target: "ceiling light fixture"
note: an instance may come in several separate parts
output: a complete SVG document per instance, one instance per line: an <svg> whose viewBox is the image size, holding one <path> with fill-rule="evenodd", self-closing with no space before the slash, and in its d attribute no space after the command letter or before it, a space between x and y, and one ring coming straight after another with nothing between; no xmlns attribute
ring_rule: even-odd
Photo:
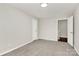
<svg viewBox="0 0 79 59"><path fill-rule="evenodd" d="M47 7L49 5L46 3L41 3L41 7Z"/></svg>

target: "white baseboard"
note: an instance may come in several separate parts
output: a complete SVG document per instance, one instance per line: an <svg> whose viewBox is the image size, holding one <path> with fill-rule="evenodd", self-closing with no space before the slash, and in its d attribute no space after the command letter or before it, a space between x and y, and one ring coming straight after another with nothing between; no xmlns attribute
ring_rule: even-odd
<svg viewBox="0 0 79 59"><path fill-rule="evenodd" d="M74 47L74 48L78 55L79 55L79 54L78 50Z"/></svg>
<svg viewBox="0 0 79 59"><path fill-rule="evenodd" d="M48 39L42 39L45 40L52 41L56 41L58 40ZM41 38L40 37L40 39L41 39Z"/></svg>
<svg viewBox="0 0 79 59"><path fill-rule="evenodd" d="M24 43L18 46L11 49L0 54L0 56L1 56L12 51L21 47L34 41L35 40L32 40L26 43Z"/></svg>

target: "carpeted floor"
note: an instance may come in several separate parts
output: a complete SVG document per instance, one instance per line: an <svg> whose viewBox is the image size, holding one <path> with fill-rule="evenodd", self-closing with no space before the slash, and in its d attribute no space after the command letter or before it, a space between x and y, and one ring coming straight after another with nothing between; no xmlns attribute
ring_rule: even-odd
<svg viewBox="0 0 79 59"><path fill-rule="evenodd" d="M67 43L63 42L59 42L44 40L37 40L33 41L33 42L26 45L13 51L8 53L2 56L78 56L78 55L74 49Z"/></svg>

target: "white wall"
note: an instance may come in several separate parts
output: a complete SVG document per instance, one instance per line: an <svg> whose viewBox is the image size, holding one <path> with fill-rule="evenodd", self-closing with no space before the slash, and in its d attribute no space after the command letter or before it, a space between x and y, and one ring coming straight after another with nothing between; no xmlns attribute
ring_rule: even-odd
<svg viewBox="0 0 79 59"><path fill-rule="evenodd" d="M79 55L79 6L78 9L75 11L74 16L74 47L78 53Z"/></svg>
<svg viewBox="0 0 79 59"><path fill-rule="evenodd" d="M32 18L31 17L26 15L26 14L21 11L6 4L0 4L0 53L2 53L14 48L22 44L28 43L27 42L32 40L32 24L31 21L32 23Z"/></svg>
<svg viewBox="0 0 79 59"><path fill-rule="evenodd" d="M57 41L57 20L55 19L39 19L39 39L43 39L50 40Z"/></svg>

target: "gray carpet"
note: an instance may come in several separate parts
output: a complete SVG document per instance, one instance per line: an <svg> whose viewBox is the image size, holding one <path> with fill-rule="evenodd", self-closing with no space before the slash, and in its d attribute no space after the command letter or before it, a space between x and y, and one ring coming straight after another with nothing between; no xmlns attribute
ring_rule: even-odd
<svg viewBox="0 0 79 59"><path fill-rule="evenodd" d="M67 43L63 42L59 42L44 40L37 40L33 41L33 42L26 45L13 51L3 55L4 56L78 56L78 55L74 49Z"/></svg>

